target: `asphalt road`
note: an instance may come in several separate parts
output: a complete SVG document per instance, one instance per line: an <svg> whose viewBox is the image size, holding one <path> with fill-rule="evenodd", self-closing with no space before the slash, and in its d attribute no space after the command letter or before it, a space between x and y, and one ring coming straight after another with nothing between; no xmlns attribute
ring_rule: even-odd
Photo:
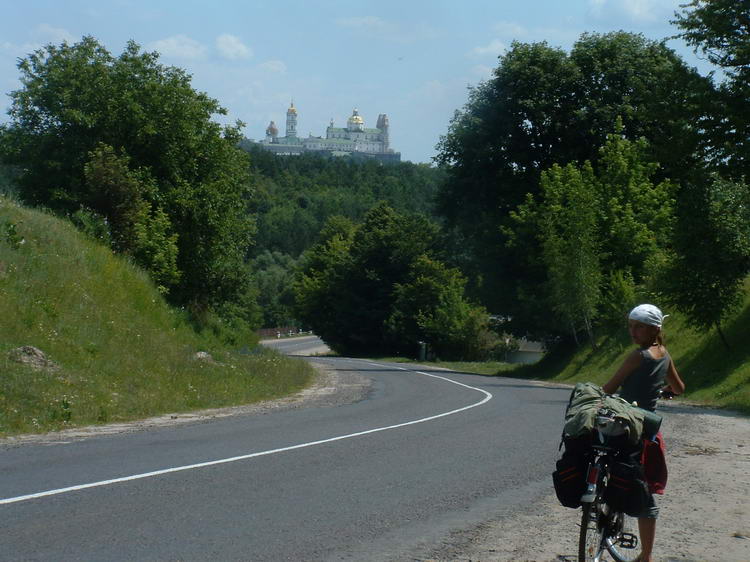
<svg viewBox="0 0 750 562"><path fill-rule="evenodd" d="M563 412L569 391L522 381L430 370L406 370L401 366L338 358L315 358L341 374L356 373L373 381L367 398L352 404L307 407L126 434L95 437L82 441L52 445L26 445L0 449L0 560L403 560L420 556L453 531L466 529L500 513L508 513L550 490Z"/></svg>
<svg viewBox="0 0 750 562"><path fill-rule="evenodd" d="M297 336L289 338L270 339L262 342L266 347L269 347L287 355L312 355L325 353L329 349L319 337L312 335L306 336Z"/></svg>

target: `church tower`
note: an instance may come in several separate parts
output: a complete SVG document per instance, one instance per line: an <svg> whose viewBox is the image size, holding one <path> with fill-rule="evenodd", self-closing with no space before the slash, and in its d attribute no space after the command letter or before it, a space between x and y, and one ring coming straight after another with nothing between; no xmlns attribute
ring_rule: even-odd
<svg viewBox="0 0 750 562"><path fill-rule="evenodd" d="M286 125L286 137L290 137L297 138L297 112L292 100L290 108L287 110Z"/></svg>
<svg viewBox="0 0 750 562"><path fill-rule="evenodd" d="M388 152L389 148L389 120L386 114L379 114L376 127L382 132L383 152Z"/></svg>

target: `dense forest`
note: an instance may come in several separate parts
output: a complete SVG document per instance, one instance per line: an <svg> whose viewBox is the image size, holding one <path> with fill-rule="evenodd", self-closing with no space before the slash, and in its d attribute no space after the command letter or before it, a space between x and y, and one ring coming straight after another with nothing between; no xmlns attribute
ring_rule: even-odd
<svg viewBox="0 0 750 562"><path fill-rule="evenodd" d="M491 309L511 318L508 329L548 340L588 332L620 322L623 312L638 301L654 300L685 312L696 327L721 329L721 323L741 302L744 279L750 271L750 193L745 182L748 175L750 67L747 2L720 1L687 3L673 21L683 38L718 68L716 75L702 76L664 44L632 33L583 34L568 53L543 43L515 43L500 59L492 78L471 91L465 107L457 112L440 144L438 160L449 176L440 193L438 211L468 247L462 268L472 281L471 293Z"/></svg>
<svg viewBox="0 0 750 562"><path fill-rule="evenodd" d="M171 304L186 309L199 327L209 327L231 341L243 341L255 328L302 322L343 353L411 352L424 340L442 357L482 358L501 352L512 334L548 341L594 341L593 333L618 323L630 305L651 299L683 311L696 327L718 329L741 301L750 265L750 191L747 186L750 128L749 11L745 2L719 1L686 3L673 21L678 34L718 68L714 75L702 76L664 43L631 33L583 34L568 52L545 43L514 43L499 59L491 78L471 89L464 107L456 111L433 164L392 164L315 156L277 157L243 141L240 124L221 127L211 117L225 112L220 103L193 89L186 71L161 65L157 53L145 53L133 41L116 57L90 36L73 45L48 45L19 61L23 88L11 93L10 122L0 129L3 192L71 219L81 229L144 268Z"/></svg>
<svg viewBox="0 0 750 562"><path fill-rule="evenodd" d="M289 157L279 157L251 143L240 144L250 155L250 166L256 192L250 208L257 221L257 235L251 253L253 269L258 287L264 327L293 326L298 320L294 308L293 282L301 254L320 239L321 232L329 217L343 217L356 223L361 221L369 210L379 202L386 202L399 213L425 215L436 220L435 207L437 193L445 175L441 168L408 162L387 164L311 154Z"/></svg>

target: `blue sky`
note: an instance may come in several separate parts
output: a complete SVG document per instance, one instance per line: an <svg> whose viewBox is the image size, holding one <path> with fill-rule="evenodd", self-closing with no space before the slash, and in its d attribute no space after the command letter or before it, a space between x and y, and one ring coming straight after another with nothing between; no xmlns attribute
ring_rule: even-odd
<svg viewBox="0 0 750 562"><path fill-rule="evenodd" d="M283 127L287 107L292 97L299 112L298 134L323 135L331 118L341 127L356 106L368 126L373 127L380 112L390 118L392 146L407 160L429 163L441 134L445 133L453 112L465 104L467 88L490 76L499 55L514 41L544 41L568 50L582 32L635 31L657 40L677 33L668 21L683 0L399 0L242 0L176 0L2 0L3 19L0 23L0 90L4 94L20 87L17 59L46 43L75 42L85 35L95 36L112 54L119 55L130 38L146 49L160 51L162 63L185 68L193 77L193 86L215 98L228 110L230 122L239 119L246 123L244 133L248 138L261 139L270 119ZM667 43L705 75L711 67L677 39ZM0 98L0 120L7 120L8 96Z"/></svg>

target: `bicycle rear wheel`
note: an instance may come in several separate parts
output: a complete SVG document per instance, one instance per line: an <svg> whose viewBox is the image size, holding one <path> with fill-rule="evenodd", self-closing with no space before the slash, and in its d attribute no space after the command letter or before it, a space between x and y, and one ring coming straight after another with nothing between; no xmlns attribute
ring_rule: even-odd
<svg viewBox="0 0 750 562"><path fill-rule="evenodd" d="M607 531L605 539L605 546L616 562L633 562L637 560L640 550L638 547L638 520L623 513L613 513L612 525Z"/></svg>
<svg viewBox="0 0 750 562"><path fill-rule="evenodd" d="M578 558L579 562L599 562L605 549L604 538L604 523L602 520L598 501L583 504L580 533L579 538L579 554Z"/></svg>

